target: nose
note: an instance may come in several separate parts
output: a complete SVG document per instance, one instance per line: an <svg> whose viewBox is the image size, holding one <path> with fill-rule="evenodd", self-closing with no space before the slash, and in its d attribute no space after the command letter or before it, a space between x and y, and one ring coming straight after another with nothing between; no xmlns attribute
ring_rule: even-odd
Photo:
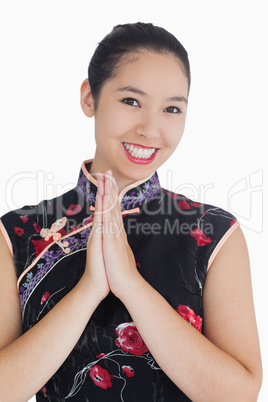
<svg viewBox="0 0 268 402"><path fill-rule="evenodd" d="M160 135L160 121L159 116L152 112L147 111L142 114L141 118L137 127L137 133L141 136L149 140L157 139Z"/></svg>

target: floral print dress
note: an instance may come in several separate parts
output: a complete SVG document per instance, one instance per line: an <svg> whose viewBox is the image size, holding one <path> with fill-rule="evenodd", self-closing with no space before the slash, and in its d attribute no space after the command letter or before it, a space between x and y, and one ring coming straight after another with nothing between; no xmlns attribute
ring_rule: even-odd
<svg viewBox="0 0 268 402"><path fill-rule="evenodd" d="M174 310L198 331L202 332L203 312L203 290L207 272L216 254L224 242L239 225L234 216L224 210L210 205L194 202L182 195L162 189L156 171L150 177L135 183L125 189L119 196L124 224L129 243L133 251L139 272L170 304ZM51 200L45 200L36 206L26 206L18 210L9 212L1 218L0 227L13 254L18 280L18 288L24 333L30 329L50 311L77 283L84 272L87 240L91 230L98 183L89 173L92 160L83 162L77 185L73 190ZM64 401L161 402L189 401L188 397L170 380L157 364L140 335L129 313L121 301L110 292L94 312L76 345L59 369L37 394L37 401Z"/></svg>

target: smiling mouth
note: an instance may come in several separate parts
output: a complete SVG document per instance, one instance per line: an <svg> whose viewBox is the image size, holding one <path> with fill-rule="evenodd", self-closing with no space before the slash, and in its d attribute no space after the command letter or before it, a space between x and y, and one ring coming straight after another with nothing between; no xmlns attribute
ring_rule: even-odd
<svg viewBox="0 0 268 402"><path fill-rule="evenodd" d="M158 149L159 148L144 148L131 144L124 142L123 144L125 148L132 157L138 159L150 159Z"/></svg>

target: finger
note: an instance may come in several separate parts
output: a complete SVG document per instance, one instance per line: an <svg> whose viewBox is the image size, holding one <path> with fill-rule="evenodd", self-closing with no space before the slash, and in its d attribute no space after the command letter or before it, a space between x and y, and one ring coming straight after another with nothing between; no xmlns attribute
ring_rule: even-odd
<svg viewBox="0 0 268 402"><path fill-rule="evenodd" d="M119 204L118 195L117 197L117 201L116 205L114 209L114 217L117 229L117 237L119 237L122 233L124 236L125 230L123 220L120 203Z"/></svg>
<svg viewBox="0 0 268 402"><path fill-rule="evenodd" d="M110 170L106 172L105 180L106 180L107 187L107 191L111 196L111 214L114 219L116 218L115 216L115 212L118 208L118 198L115 188L116 183L111 170Z"/></svg>
<svg viewBox="0 0 268 402"><path fill-rule="evenodd" d="M103 200L104 188L104 181L103 176L100 172L96 174L97 178L97 190L95 206L94 219L95 222L101 223L102 221Z"/></svg>
<svg viewBox="0 0 268 402"><path fill-rule="evenodd" d="M103 197L103 239L104 241L110 237L113 232L113 219L111 211L112 210L111 205L111 195L106 193L105 193Z"/></svg>
<svg viewBox="0 0 268 402"><path fill-rule="evenodd" d="M116 219L117 224L121 226L123 223L121 210L121 206L120 204L118 195L116 187L116 183L114 183L112 187L112 196L114 201L113 206L113 214L115 221Z"/></svg>
<svg viewBox="0 0 268 402"><path fill-rule="evenodd" d="M105 181L104 185L105 191L104 189L105 204L103 209L104 211L103 216L104 222L105 220L106 226L105 224L106 233L111 235L117 237L120 230L120 228L117 222L118 218L115 213L115 212L118 207L117 205L118 201L118 197L114 189L115 184L115 180L110 169L104 174L104 181Z"/></svg>
<svg viewBox="0 0 268 402"><path fill-rule="evenodd" d="M112 194L113 196L112 187L112 180L111 171L107 171L104 175L103 177L104 179L104 195L110 196L106 198L108 199L109 198L109 202L105 203L105 207L104 205L103 210L104 215L105 215L111 212L112 207L113 209ZM111 219L111 216L110 217Z"/></svg>
<svg viewBox="0 0 268 402"><path fill-rule="evenodd" d="M89 236L89 238L92 238L93 235L101 238L103 225L102 214L102 201L103 203L102 197L98 194L96 194L96 198L94 215L91 230Z"/></svg>
<svg viewBox="0 0 268 402"><path fill-rule="evenodd" d="M104 177L102 173L97 173L97 191L102 197L104 194Z"/></svg>
<svg viewBox="0 0 268 402"><path fill-rule="evenodd" d="M117 238L124 229L124 228L122 216L120 202L119 204L118 191L118 187L116 182L109 170L107 173L107 180L109 180L109 182L111 189L112 202L111 209L111 219L113 220L114 224L115 234Z"/></svg>
<svg viewBox="0 0 268 402"><path fill-rule="evenodd" d="M103 186L104 186L103 181L103 175L99 173L97 173L97 180L98 190L97 190L95 206L94 217L92 226L91 235L92 235L94 231L95 233L101 235L102 232L103 216L102 212L103 208L103 195L104 191Z"/></svg>
<svg viewBox="0 0 268 402"><path fill-rule="evenodd" d="M114 200L114 212L119 223L120 221L121 223L122 219L121 206L119 201L118 192L118 186L113 176L112 177L112 196Z"/></svg>
<svg viewBox="0 0 268 402"><path fill-rule="evenodd" d="M107 185L108 189L108 190L112 197L112 202L113 200L112 206L113 208L118 207L119 202L118 195L118 188L115 180L112 174L112 171L110 170L106 172Z"/></svg>
<svg viewBox="0 0 268 402"><path fill-rule="evenodd" d="M113 180L112 172L111 170L107 170L104 176L104 180L105 184L104 185L105 189L105 193L108 194L112 194L112 189L114 178Z"/></svg>
<svg viewBox="0 0 268 402"><path fill-rule="evenodd" d="M99 194L97 192L96 197L95 207L94 216L94 223L97 223L102 221L102 209L103 197Z"/></svg>

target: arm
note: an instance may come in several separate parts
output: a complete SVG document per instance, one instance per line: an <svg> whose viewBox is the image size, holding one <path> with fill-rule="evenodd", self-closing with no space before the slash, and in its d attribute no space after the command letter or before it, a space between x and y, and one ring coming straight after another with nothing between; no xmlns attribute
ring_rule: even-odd
<svg viewBox="0 0 268 402"><path fill-rule="evenodd" d="M130 313L146 345L162 369L180 389L194 401L256 401L261 382L261 360L253 304L248 256L245 241L240 229L237 229L226 242L216 257L208 274L204 291L204 313L205 319L204 336L177 314L164 298L145 281L137 271L125 234L115 237L109 230L105 230L104 243L104 258L109 282L111 289L122 301ZM107 207L107 222L114 222L121 227L119 210L115 206L110 213ZM107 192L111 191L107 185ZM113 250L118 250L116 255Z"/></svg>
<svg viewBox="0 0 268 402"><path fill-rule="evenodd" d="M78 284L41 320L31 329L22 335L22 328L18 293L16 287L17 281L13 259L0 230L0 274L1 280L0 311L0 401L20 402L30 399L49 379L56 371L67 357L77 342L92 314L102 299L107 295L109 291L101 252L96 252L101 245L99 232L92 229L88 244L87 264L85 272ZM99 225L101 216L95 212L94 224ZM91 267L99 267L95 272ZM95 209L98 211L98 204Z"/></svg>

